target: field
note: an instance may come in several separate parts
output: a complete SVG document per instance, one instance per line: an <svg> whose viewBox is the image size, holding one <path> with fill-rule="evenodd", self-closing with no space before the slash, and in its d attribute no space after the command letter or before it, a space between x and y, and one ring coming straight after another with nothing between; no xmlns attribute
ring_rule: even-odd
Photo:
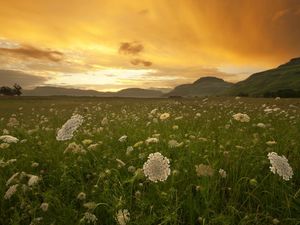
<svg viewBox="0 0 300 225"><path fill-rule="evenodd" d="M177 225L182 224L223 225L266 225L272 224L293 225L300 224L300 100L282 99L221 98L195 99L137 99L52 97L46 98L0 98L0 135L9 135L16 137L18 141L0 141L0 224L54 224L58 225L89 224L108 225L112 224L157 225L161 224ZM154 182L150 175L145 176L144 164L148 159L148 154L156 152L160 153L169 160L170 171L166 168L165 181ZM267 155L274 151L280 156L285 155L294 174L286 179L270 170L271 165ZM83 116L83 121L70 140L57 140L57 132L74 113ZM155 167L153 173L159 173L162 168Z"/></svg>

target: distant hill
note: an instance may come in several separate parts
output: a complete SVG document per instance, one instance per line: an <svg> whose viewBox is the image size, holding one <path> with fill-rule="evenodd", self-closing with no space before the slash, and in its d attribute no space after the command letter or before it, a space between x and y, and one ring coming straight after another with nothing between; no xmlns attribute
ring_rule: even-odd
<svg viewBox="0 0 300 225"><path fill-rule="evenodd" d="M129 89L124 89L114 93L113 95L117 97L131 97L148 98L154 98L161 97L163 93L161 91L155 90L144 89L136 88L127 88Z"/></svg>
<svg viewBox="0 0 300 225"><path fill-rule="evenodd" d="M180 96L185 97L204 96L209 96L222 94L222 93L233 85L232 83L227 82L222 79L214 77L203 77L190 84L186 84L180 85L174 88L173 90L166 94L166 96Z"/></svg>
<svg viewBox="0 0 300 225"><path fill-rule="evenodd" d="M39 87L34 88L36 89L30 90L23 90L23 95L26 96L85 96L106 97L123 97L144 98L154 98L161 97L163 93L161 91L144 89L136 88L130 88L121 90L117 92L101 92L93 90L86 90L71 88L54 87L50 86L43 86Z"/></svg>
<svg viewBox="0 0 300 225"><path fill-rule="evenodd" d="M287 97L298 97L294 95L300 94L300 58L294 58L287 63L279 66L279 67L269 70L253 74L245 80L238 82L227 91L226 94L231 95L236 95L258 97L272 97L276 96Z"/></svg>

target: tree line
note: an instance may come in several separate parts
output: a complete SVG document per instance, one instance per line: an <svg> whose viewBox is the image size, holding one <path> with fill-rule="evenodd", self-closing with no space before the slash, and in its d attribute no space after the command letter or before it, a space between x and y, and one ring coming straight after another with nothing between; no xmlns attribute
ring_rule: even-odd
<svg viewBox="0 0 300 225"><path fill-rule="evenodd" d="M13 87L4 86L0 87L0 95L11 96L20 96L22 94L21 89L22 91L22 87L20 85L16 84L14 84Z"/></svg>

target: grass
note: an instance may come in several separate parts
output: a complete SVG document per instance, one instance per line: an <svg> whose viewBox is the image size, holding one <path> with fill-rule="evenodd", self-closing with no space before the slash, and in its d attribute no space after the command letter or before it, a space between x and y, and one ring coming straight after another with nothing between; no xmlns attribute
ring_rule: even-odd
<svg viewBox="0 0 300 225"><path fill-rule="evenodd" d="M134 99L51 97L38 98L0 98L0 136L5 128L9 134L18 138L21 142L11 144L8 148L0 149L0 162L5 162L10 159L18 160L8 165L0 164L0 224L86 224L81 220L86 212L92 213L98 218L97 224L117 224L115 217L119 209L127 209L131 215L128 224L142 225L159 224L177 225L182 224L223 225L227 224L254 225L275 224L277 219L281 224L288 225L300 224L300 141L300 100L280 99L248 99L220 98L175 100L165 99ZM165 182L153 183L146 179L142 173L130 173L128 167L142 168L149 154L154 152L159 152L170 159L171 174ZM270 172L267 154L272 151L287 157L295 173L291 181L284 181L281 177ZM75 112L83 116L85 120L70 141L56 141L56 132L71 116ZM17 192L9 199L3 198L8 188L5 183L14 173L22 171L42 178L37 185L28 188L27 178L20 180ZM215 171L212 177L198 177L194 166L202 163L211 166ZM130 155L126 154L126 149L140 141L144 141L154 134L160 134L158 143L142 144L134 149ZM63 153L71 142L82 145L88 153L82 154ZM154 117L159 117L159 113L170 113L170 119L156 123L149 116L150 111L156 107L159 111ZM239 112L248 114L251 119L248 124L232 120L232 115ZM168 141L173 139L185 143L180 147L171 149L168 145ZM88 150L88 145L82 144L86 138L99 145L93 150ZM10 117L14 117L19 121L19 125L12 127L7 126ZM87 209L83 204L88 202L97 203L96 209ZM46 212L42 211L40 206L44 201L50 205ZM227 172L227 178L222 178L218 172L221 167ZM86 200L80 200L76 197L81 191L86 194ZM268 113L264 112L265 107L281 109ZM127 141L122 143L117 140L123 135L128 135ZM104 117L108 118L109 123L105 125L100 124ZM257 128L256 123L264 123L266 128ZM275 145L266 145L269 140L277 141ZM116 159L122 160L126 165L121 167ZM38 167L33 167L32 163L38 163ZM173 125L178 125L178 129L174 130ZM178 121L174 118L183 116Z"/></svg>

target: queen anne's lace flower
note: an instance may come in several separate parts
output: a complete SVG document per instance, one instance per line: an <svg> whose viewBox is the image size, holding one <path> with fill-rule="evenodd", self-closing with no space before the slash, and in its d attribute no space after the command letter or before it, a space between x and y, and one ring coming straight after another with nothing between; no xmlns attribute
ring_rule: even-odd
<svg viewBox="0 0 300 225"><path fill-rule="evenodd" d="M10 199L13 194L14 196L14 194L17 190L18 184L17 184L10 186L8 190L6 192L4 196L4 199Z"/></svg>
<svg viewBox="0 0 300 225"><path fill-rule="evenodd" d="M148 156L148 160L144 163L143 167L143 171L146 177L148 177L148 179L154 182L167 180L168 176L169 176L171 171L170 168L170 162L168 158L164 157L161 153L157 152L156 153L152 153Z"/></svg>
<svg viewBox="0 0 300 225"><path fill-rule="evenodd" d="M168 113L164 113L160 115L160 120L165 120L169 118L170 116L170 114Z"/></svg>
<svg viewBox="0 0 300 225"><path fill-rule="evenodd" d="M199 176L212 176L214 172L213 167L212 169L209 165L199 164L200 165L196 165L195 167L197 175L197 176L201 177Z"/></svg>
<svg viewBox="0 0 300 225"><path fill-rule="evenodd" d="M20 140L19 139L10 135L2 135L1 137L0 135L0 140L6 143L16 143Z"/></svg>
<svg viewBox="0 0 300 225"><path fill-rule="evenodd" d="M233 115L233 119L238 121L241 122L249 122L250 121L250 117L246 114L240 113L235 114Z"/></svg>
<svg viewBox="0 0 300 225"><path fill-rule="evenodd" d="M83 223L86 222L88 224L96 224L98 219L95 215L89 212L85 212L83 217L80 221Z"/></svg>
<svg viewBox="0 0 300 225"><path fill-rule="evenodd" d="M75 115L73 115L62 127L57 133L56 139L59 141L62 141L71 139L73 136L73 134L83 122L83 118L81 115L77 114Z"/></svg>
<svg viewBox="0 0 300 225"><path fill-rule="evenodd" d="M37 184L40 180L40 178L38 176L34 175L27 175L30 177L28 181L28 186L33 186Z"/></svg>
<svg viewBox="0 0 300 225"><path fill-rule="evenodd" d="M285 180L287 180L291 179L293 175L293 171L288 162L288 159L284 156L278 156L277 153L273 152L269 153L268 154L268 158L270 161L271 165L270 169L272 173L276 174L276 173L280 176Z"/></svg>
<svg viewBox="0 0 300 225"><path fill-rule="evenodd" d="M126 223L130 221L130 214L127 209L122 209L124 210L119 210L116 215L116 221L117 221L119 225L126 225Z"/></svg>

